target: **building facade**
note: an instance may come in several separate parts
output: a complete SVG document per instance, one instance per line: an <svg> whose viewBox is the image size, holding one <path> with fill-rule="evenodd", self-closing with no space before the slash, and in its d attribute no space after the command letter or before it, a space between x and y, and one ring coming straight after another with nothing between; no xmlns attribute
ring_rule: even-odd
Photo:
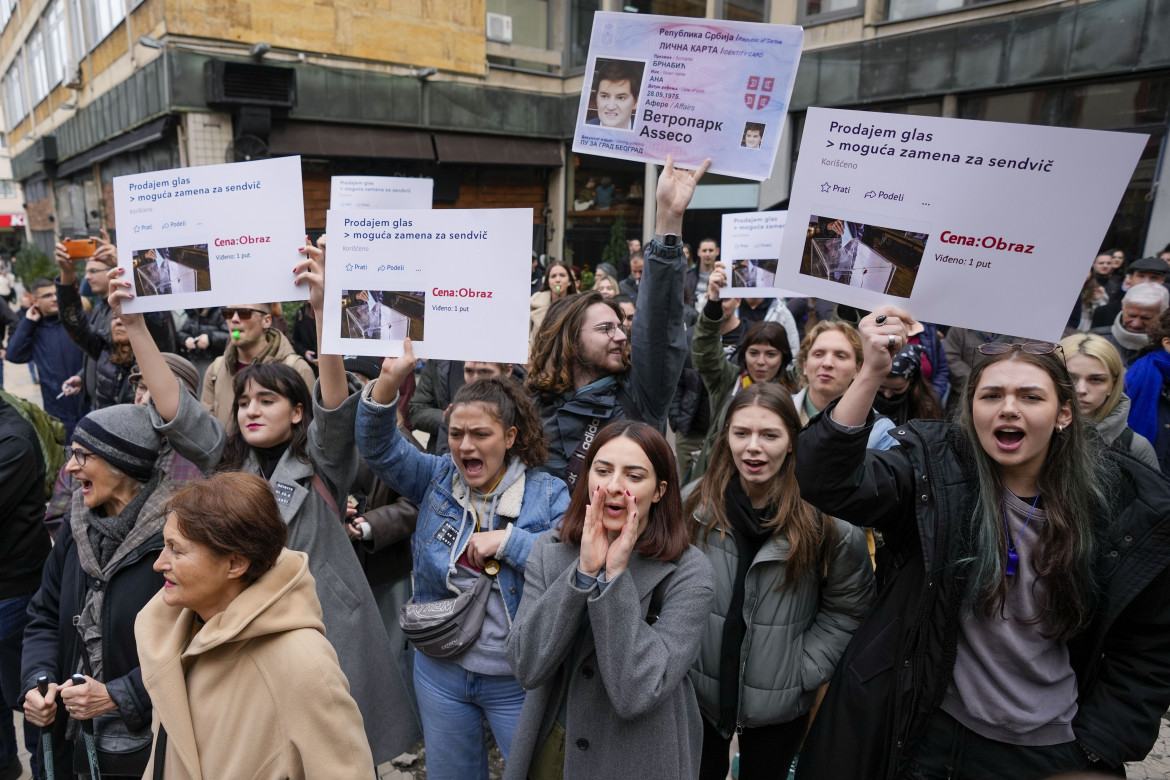
<svg viewBox="0 0 1170 780"><path fill-rule="evenodd" d="M0 88L14 179L23 185L29 237L47 252L56 238L117 228L112 206L112 177L151 170L295 154L302 157L306 224L313 233L324 229L330 176L355 173L433 177L436 207L532 206L534 251L587 266L596 262L619 213L630 237L652 234L654 167L572 153L570 146L594 11L609 10L805 25L806 43L782 148L771 180L758 184L711 176L701 186L685 226L689 239L718 234L722 213L785 206L805 109L815 105L1147 132L1152 137L1106 241L1139 255L1170 241L1170 186L1159 191L1170 104L1170 48L1159 44L1170 31L1170 0L989 0L446 0L315 0L0 0ZM604 203L595 197L597 187L614 188Z"/></svg>

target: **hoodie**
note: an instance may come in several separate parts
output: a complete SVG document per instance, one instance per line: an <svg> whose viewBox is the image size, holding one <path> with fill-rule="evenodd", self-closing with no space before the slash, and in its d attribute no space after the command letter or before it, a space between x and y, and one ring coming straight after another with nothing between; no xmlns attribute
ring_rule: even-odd
<svg viewBox="0 0 1170 780"><path fill-rule="evenodd" d="M166 605L160 591L139 614L135 626L143 681L155 704L152 726L156 743L145 777L153 777L161 743L164 747L164 778L191 780L223 778L373 778L374 766L361 718L333 649L325 637L315 585L305 553L285 549L271 569L199 629L192 610ZM158 739L160 727L166 730L165 743Z"/></svg>

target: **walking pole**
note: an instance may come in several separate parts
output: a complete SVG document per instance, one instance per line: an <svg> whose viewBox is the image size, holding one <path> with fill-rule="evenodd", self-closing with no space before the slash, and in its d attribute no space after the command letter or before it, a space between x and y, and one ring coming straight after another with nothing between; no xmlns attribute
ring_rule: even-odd
<svg viewBox="0 0 1170 780"><path fill-rule="evenodd" d="M47 727L42 727L41 737L43 757L43 777L47 780L55 780L54 761L51 732L52 728L51 724ZM37 690L43 699L48 694L49 679L47 675L43 675L37 678Z"/></svg>

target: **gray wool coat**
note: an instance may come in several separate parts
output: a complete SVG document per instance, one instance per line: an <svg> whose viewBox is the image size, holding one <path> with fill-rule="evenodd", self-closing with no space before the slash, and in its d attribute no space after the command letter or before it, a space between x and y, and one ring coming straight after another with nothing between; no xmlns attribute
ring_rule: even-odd
<svg viewBox="0 0 1170 780"><path fill-rule="evenodd" d="M268 480L273 487L281 515L289 530L287 548L307 553L328 637L362 716L375 764L383 763L410 749L421 737L421 729L414 714L373 595L340 519L310 482L315 470L339 506L343 506L357 471L358 456L353 434L359 394L353 393L338 409L326 410L320 404L319 387L313 387L313 418L308 430L307 450L311 463L302 462L286 451ZM172 447L206 473L218 465L227 436L222 425L190 393L182 392L178 415L166 425L151 406L156 429L167 437ZM241 471L260 474L259 463L254 453L250 453Z"/></svg>
<svg viewBox="0 0 1170 780"><path fill-rule="evenodd" d="M524 594L505 647L517 680L529 691L513 739L504 780L525 780L530 765L565 705L565 780L636 776L643 780L681 780L698 777L702 744L702 723L694 691L687 673L698 652L701 629L710 610L714 591L712 565L693 545L674 564L633 555L628 570L615 578L603 593L575 587L580 547L560 542L556 529L539 537L527 560ZM654 587L667 580L658 620L651 627L645 620Z"/></svg>

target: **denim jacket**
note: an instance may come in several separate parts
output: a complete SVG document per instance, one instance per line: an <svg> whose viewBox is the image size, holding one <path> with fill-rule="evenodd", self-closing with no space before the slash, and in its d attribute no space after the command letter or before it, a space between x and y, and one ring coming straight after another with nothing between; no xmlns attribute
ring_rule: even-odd
<svg viewBox="0 0 1170 780"><path fill-rule="evenodd" d="M389 405L376 404L371 397L372 382L363 392L356 419L356 439L360 453L377 477L420 508L412 542L413 570L412 574L413 596L416 603L428 603L460 593L449 581L455 563L468 543L474 527L462 522L464 511L456 497L458 472L450 454L435 456L420 452L397 432L397 399ZM525 565L530 551L538 536L558 524L569 504L569 493L564 481L531 468L524 474L522 499L519 506L509 507L506 493L498 506L499 528L508 532L495 558L502 564L497 578L509 621L515 619L523 589Z"/></svg>

